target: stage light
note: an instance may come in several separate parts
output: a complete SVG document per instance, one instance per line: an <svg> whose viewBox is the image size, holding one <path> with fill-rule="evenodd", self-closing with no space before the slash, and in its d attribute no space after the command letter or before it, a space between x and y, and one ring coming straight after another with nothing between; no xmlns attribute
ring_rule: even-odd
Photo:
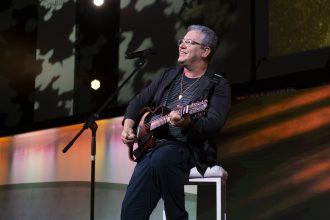
<svg viewBox="0 0 330 220"><path fill-rule="evenodd" d="M105 0L93 0L94 5L98 6L98 7L102 5L103 5L104 1Z"/></svg>
<svg viewBox="0 0 330 220"><path fill-rule="evenodd" d="M93 79L90 84L92 89L97 90L101 87L101 83L100 80L97 79Z"/></svg>

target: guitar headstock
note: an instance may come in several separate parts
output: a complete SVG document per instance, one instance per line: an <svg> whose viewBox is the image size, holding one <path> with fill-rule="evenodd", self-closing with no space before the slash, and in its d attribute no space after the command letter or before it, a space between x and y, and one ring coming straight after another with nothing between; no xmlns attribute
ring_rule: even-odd
<svg viewBox="0 0 330 220"><path fill-rule="evenodd" d="M182 115L187 113L191 115L199 113L203 113L207 108L208 104L208 100L201 100L203 101L195 102L193 103L184 107L183 107L182 111Z"/></svg>

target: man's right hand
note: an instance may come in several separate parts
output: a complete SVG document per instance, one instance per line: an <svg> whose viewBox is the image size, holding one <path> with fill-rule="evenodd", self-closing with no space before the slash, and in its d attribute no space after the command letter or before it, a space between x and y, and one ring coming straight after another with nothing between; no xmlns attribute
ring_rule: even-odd
<svg viewBox="0 0 330 220"><path fill-rule="evenodd" d="M136 139L136 136L133 129L132 129L134 122L134 121L130 119L126 119L124 123L124 127L122 132L121 135L121 139L124 144L129 145L133 145Z"/></svg>

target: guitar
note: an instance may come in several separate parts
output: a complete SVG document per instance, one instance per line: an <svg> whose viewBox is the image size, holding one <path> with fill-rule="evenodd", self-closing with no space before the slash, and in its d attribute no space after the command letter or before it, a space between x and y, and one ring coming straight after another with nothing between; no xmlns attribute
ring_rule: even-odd
<svg viewBox="0 0 330 220"><path fill-rule="evenodd" d="M144 108L140 113L138 120L139 124L136 129L136 140L137 146L133 144L129 146L129 159L135 162L139 161L148 151L150 148L154 147L156 139L153 133L155 129L165 124L169 123L170 119L169 114L172 110L163 106L159 106L153 110L148 107ZM189 105L183 106L179 106L173 110L178 112L180 116L187 114L191 115L204 113L208 105L206 100L196 102ZM152 115L156 115L160 116L155 118L149 121L146 119Z"/></svg>

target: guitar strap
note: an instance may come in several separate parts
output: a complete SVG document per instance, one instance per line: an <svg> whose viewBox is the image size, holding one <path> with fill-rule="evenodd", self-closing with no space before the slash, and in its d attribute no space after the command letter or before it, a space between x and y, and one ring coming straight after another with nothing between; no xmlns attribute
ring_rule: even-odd
<svg viewBox="0 0 330 220"><path fill-rule="evenodd" d="M205 99L210 100L210 99L212 96L214 92L215 85L219 84L222 78L222 76L218 74L213 74L213 75L209 77L209 83L207 87L204 91L202 97Z"/></svg>
<svg viewBox="0 0 330 220"><path fill-rule="evenodd" d="M214 75L209 76L209 83L205 90L204 89L202 96L204 101L204 99L207 99L209 102L215 90L215 86L218 85L223 77L221 75L217 74L212 74ZM208 145L210 144L206 144L201 146L200 146L203 150L205 153L205 155L203 155L203 160L206 161L212 161L212 164L217 164L217 162L218 161L214 160L213 155L216 155L216 150ZM195 160L196 166L198 171L202 174L204 174L208 166L200 163L198 160ZM194 153L194 154L198 154L198 148L196 149L197 148L193 149ZM197 158L199 157L197 156L196 156Z"/></svg>

